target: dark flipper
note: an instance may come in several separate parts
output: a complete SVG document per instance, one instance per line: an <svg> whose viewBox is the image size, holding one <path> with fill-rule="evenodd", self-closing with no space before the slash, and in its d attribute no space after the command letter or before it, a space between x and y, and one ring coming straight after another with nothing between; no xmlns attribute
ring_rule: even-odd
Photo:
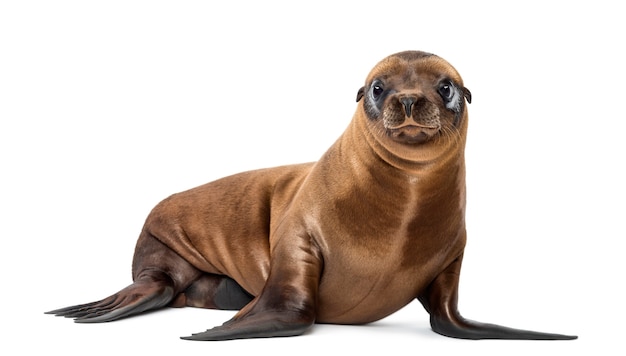
<svg viewBox="0 0 626 356"><path fill-rule="evenodd" d="M548 333L517 329L491 324L481 323L465 319L461 316L457 309L459 276L462 256L454 262L432 282L425 293L418 298L430 315L430 321L433 331L445 336L464 339L509 339L532 340L570 340L578 338L576 336Z"/></svg>
<svg viewBox="0 0 626 356"><path fill-rule="evenodd" d="M239 310L253 300L253 296L246 291L234 280L226 276L209 274L205 274L192 283L184 292L179 294L171 306L176 307L189 306L203 308L227 310Z"/></svg>
<svg viewBox="0 0 626 356"><path fill-rule="evenodd" d="M116 320L166 306L171 303L176 296L201 276L201 272L195 268L177 254L144 230L138 242L133 263L133 277L134 283L123 289L115 294L100 301L54 310L46 313L75 319L77 323L90 323L107 322ZM177 271L171 275L163 271Z"/></svg>
<svg viewBox="0 0 626 356"><path fill-rule="evenodd" d="M273 254L271 269L266 285L261 293L230 320L222 325L181 339L190 340L212 341L251 338L278 337L301 335L314 324L316 316L316 308L319 280L322 268L322 261L319 251L310 243L311 239L292 235L279 240Z"/></svg>
<svg viewBox="0 0 626 356"><path fill-rule="evenodd" d="M134 283L113 295L100 301L54 310L46 313L75 319L76 322L83 323L109 322L151 310L169 306L179 307L186 306L219 309L240 309L254 298L249 294L235 281L227 276L203 273L149 234L145 232L139 239L133 264L134 278ZM170 274L163 271L175 271Z"/></svg>
<svg viewBox="0 0 626 356"><path fill-rule="evenodd" d="M276 337L297 336L305 332L314 323L315 318L311 303L304 300L300 303L285 303L276 299L261 297L265 294L261 294L261 296L255 299L230 320L221 325L205 331L181 338L185 340L208 341L230 340L235 339ZM275 294L270 292L264 295ZM270 299L269 303L263 301ZM301 308L294 307L299 304ZM291 308L284 305L290 304Z"/></svg>
<svg viewBox="0 0 626 356"><path fill-rule="evenodd" d="M100 301L68 307L51 311L46 313L75 319L79 323L95 323L112 321L141 313L145 311L168 306L180 307L189 306L205 308L229 310L240 309L252 300L252 296L233 280L224 276L206 274L194 281L184 292L180 293L174 298L175 290L174 283L165 278L145 280L136 282L117 293Z"/></svg>
<svg viewBox="0 0 626 356"><path fill-rule="evenodd" d="M205 331L180 338L185 340L206 341L214 341L238 339L251 338L283 337L301 335L313 324L314 320L304 314L300 315L283 311L279 311L271 312L267 311L259 314L241 318L236 317L220 326Z"/></svg>
<svg viewBox="0 0 626 356"><path fill-rule="evenodd" d="M52 314L69 318L75 318L75 322L82 323L92 323L107 322L116 320L141 313L149 310L163 307L170 303L174 296L174 292L173 283L162 281L157 282L153 281L148 282L142 281L134 283L115 294L100 301L68 307L47 312L45 314Z"/></svg>
<svg viewBox="0 0 626 356"><path fill-rule="evenodd" d="M525 330L517 329L491 324L481 323L465 319L457 315L457 320L453 323L449 320L444 320L440 318L435 318L431 317L431 326L434 331L442 335L456 338L467 339L506 339L529 340L570 340L577 339L577 336L548 333Z"/></svg>
<svg viewBox="0 0 626 356"><path fill-rule="evenodd" d="M200 333L192 334L193 335L180 338L184 340L201 341L218 341L251 338L259 338L280 337L297 336L302 334L308 329L310 325L306 325L301 327L295 328L290 325L289 329L277 322L273 326L269 325L263 327L251 324L247 327L242 327L230 328L223 326L216 327Z"/></svg>

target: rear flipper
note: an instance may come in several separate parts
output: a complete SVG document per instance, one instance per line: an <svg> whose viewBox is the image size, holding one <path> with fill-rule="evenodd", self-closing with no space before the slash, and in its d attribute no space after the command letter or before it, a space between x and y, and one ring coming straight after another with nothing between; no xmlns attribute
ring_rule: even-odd
<svg viewBox="0 0 626 356"><path fill-rule="evenodd" d="M252 300L251 296L233 280L226 276L204 273L196 268L145 230L138 240L135 256L133 262L133 277L134 283L113 295L100 301L54 310L46 313L73 318L80 323L92 323L112 321L170 305L179 307L188 306L222 309L239 309Z"/></svg>
<svg viewBox="0 0 626 356"><path fill-rule="evenodd" d="M142 278L126 288L111 296L100 301L68 307L51 311L45 313L71 318L75 318L75 322L82 323L95 323L112 321L167 306L178 307L188 306L213 309L232 310L240 309L254 298L230 277L207 274L203 275L192 283L185 291L174 296L175 290L174 282L161 272L153 272L149 278L145 273ZM159 274L159 278L155 278L155 274Z"/></svg>
<svg viewBox="0 0 626 356"><path fill-rule="evenodd" d="M246 291L234 280L226 276L210 274L205 274L192 283L182 294L181 292L169 306L180 307L188 306L202 308L226 310L239 310L252 301L254 297Z"/></svg>
<svg viewBox="0 0 626 356"><path fill-rule="evenodd" d="M139 280L115 294L100 301L72 306L47 312L45 313L71 318L75 318L75 322L82 323L90 323L107 322L116 320L141 313L148 310L160 308L170 303L174 296L174 289L173 282L168 278L161 278L157 280Z"/></svg>

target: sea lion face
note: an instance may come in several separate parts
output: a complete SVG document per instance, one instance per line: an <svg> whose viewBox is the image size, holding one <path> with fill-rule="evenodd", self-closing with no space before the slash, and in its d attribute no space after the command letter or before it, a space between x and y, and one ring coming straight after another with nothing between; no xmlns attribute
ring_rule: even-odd
<svg viewBox="0 0 626 356"><path fill-rule="evenodd" d="M366 117L374 126L374 131L398 143L409 145L418 145L430 141L439 136L456 132L464 119L465 107L464 98L471 102L471 93L462 85L462 79L453 67L441 58L424 52L408 51L392 55L379 62L369 75L365 86L358 90L357 101L364 100L363 107Z"/></svg>

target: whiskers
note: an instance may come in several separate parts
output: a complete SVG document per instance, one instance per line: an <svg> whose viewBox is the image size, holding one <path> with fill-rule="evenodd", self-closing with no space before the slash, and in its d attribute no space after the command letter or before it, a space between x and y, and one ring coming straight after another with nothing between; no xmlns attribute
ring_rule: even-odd
<svg viewBox="0 0 626 356"><path fill-rule="evenodd" d="M461 144L461 133L459 130L458 126L452 125L442 125L437 136L433 139L437 140L436 145L457 145Z"/></svg>

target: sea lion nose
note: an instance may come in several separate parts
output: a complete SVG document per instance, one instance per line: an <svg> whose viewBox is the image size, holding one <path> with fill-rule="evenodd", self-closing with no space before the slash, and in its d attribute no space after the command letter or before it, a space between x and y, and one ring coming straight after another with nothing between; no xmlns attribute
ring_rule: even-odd
<svg viewBox="0 0 626 356"><path fill-rule="evenodd" d="M409 95L411 96L403 96L399 98L400 103L403 105L405 111L406 117L411 117L413 105L418 101L418 97L414 95Z"/></svg>

